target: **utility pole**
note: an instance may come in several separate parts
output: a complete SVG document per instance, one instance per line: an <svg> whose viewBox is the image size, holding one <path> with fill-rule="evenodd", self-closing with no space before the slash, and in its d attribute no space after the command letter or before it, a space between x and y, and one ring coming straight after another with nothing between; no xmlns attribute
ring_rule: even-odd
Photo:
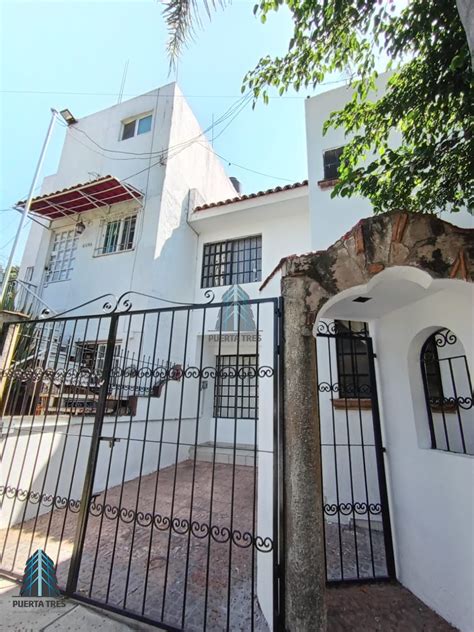
<svg viewBox="0 0 474 632"><path fill-rule="evenodd" d="M29 192L27 200L25 204L20 222L16 234L6 267L1 287L0 298L0 305L2 305L6 291L9 277L14 257L20 236L21 231L25 224L37 184L37 182L44 159L46 151L53 129L55 120L58 113L55 109L51 108L51 118L35 171Z"/></svg>

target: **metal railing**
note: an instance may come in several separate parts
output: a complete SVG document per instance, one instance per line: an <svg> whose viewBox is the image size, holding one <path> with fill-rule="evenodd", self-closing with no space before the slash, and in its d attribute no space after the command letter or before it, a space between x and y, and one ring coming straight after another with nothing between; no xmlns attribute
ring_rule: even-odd
<svg viewBox="0 0 474 632"><path fill-rule="evenodd" d="M48 305L37 293L37 286L29 282L18 279L11 279L8 282L4 298L0 306L1 309L25 314L30 317L35 318L41 315L43 311L47 310L49 316L58 313Z"/></svg>

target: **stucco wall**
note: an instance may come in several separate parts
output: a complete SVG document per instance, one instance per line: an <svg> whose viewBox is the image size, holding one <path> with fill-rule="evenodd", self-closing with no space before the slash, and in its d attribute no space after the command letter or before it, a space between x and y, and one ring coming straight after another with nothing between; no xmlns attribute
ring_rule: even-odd
<svg viewBox="0 0 474 632"><path fill-rule="evenodd" d="M348 142L342 129L330 129L323 135L323 125L332 112L342 108L352 96L352 90L347 87L340 87L305 100L306 132L311 226L311 250L326 249L344 234L360 219L372 215L371 203L366 199L356 196L349 198L331 198L333 187L323 188L317 183L324 179L323 155L326 150L342 147ZM441 214L442 219L463 227L474 227L473 216L466 212L452 214L445 212ZM384 89L388 77L385 73L379 77L377 82L380 92ZM400 142L400 134L394 133L391 138L394 146Z"/></svg>
<svg viewBox="0 0 474 632"><path fill-rule="evenodd" d="M386 461L388 470L392 520L398 577L401 582L451 623L466 632L474 629L473 595L474 591L474 514L472 484L474 477L474 457L429 449L428 422L419 361L422 344L433 331L442 327L451 329L463 344L472 371L474 357L472 331L473 309L471 287L460 281L453 281L453 290L443 290L391 313L371 323L375 338L382 423L387 447Z"/></svg>

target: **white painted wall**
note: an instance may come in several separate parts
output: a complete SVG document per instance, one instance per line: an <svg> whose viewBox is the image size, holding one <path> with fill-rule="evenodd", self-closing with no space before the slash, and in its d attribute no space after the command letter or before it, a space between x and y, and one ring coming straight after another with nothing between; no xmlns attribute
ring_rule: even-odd
<svg viewBox="0 0 474 632"><path fill-rule="evenodd" d="M342 108L352 96L352 90L347 87L340 87L305 100L309 190L311 229L311 250L326 249L341 237L361 219L372 215L372 207L367 199L357 196L346 198L331 198L332 188L323 188L317 183L324 179L323 154L326 150L338 148L348 143L342 129L329 129L325 136L322 132L324 123L329 117L331 113ZM474 218L466 211L453 214L446 212L441 214L442 219L463 227L474 227ZM384 89L389 75L385 74L380 76L377 82L380 92ZM400 142L400 136L393 133L393 146Z"/></svg>
<svg viewBox="0 0 474 632"><path fill-rule="evenodd" d="M380 401L385 442L391 501L391 510L398 578L408 588L453 625L466 632L474 630L473 596L474 592L474 457L430 449L427 415L419 360L421 348L427 337L437 329L447 326L462 341L472 373L474 355L472 330L473 306L472 288L460 281L452 281L452 288L443 290L377 319L371 326L375 333Z"/></svg>
<svg viewBox="0 0 474 632"><path fill-rule="evenodd" d="M135 202L124 203L82 214L86 229L79 239L75 267L70 280L52 283L43 288L44 268L48 260L52 233L32 223L21 266L21 276L28 266L35 266L32 282L41 289L43 300L58 312L108 292L118 295L131 289L176 300L192 300L196 236L186 223L190 188L197 190L201 198L208 202L236 194L218 158L213 153L197 121L175 83L83 118L68 129L57 173L44 179L42 193L51 192L110 174L133 185L145 194L144 207L140 212L133 251L96 256L95 251L99 243L99 231L101 220L137 207ZM152 131L121 141L122 120L149 112L153 114ZM51 229L56 230L75 227L76 216L54 221ZM92 142L90 138L101 147L126 154L106 153ZM167 158L160 163L160 152L168 149ZM145 307L147 303L134 301L135 307ZM149 307L160 306L155 300Z"/></svg>

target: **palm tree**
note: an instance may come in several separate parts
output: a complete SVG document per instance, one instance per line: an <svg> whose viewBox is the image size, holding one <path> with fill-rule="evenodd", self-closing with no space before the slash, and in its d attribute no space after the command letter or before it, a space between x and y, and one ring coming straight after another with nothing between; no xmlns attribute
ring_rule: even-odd
<svg viewBox="0 0 474 632"><path fill-rule="evenodd" d="M167 45L167 49L170 59L170 66L174 67L184 47L190 39L192 39L195 33L196 26L202 28L202 23L200 9L204 8L206 13L209 18L211 17L211 10L222 8L230 4L231 0L168 0L163 11L163 15L167 24L169 35L169 39Z"/></svg>

